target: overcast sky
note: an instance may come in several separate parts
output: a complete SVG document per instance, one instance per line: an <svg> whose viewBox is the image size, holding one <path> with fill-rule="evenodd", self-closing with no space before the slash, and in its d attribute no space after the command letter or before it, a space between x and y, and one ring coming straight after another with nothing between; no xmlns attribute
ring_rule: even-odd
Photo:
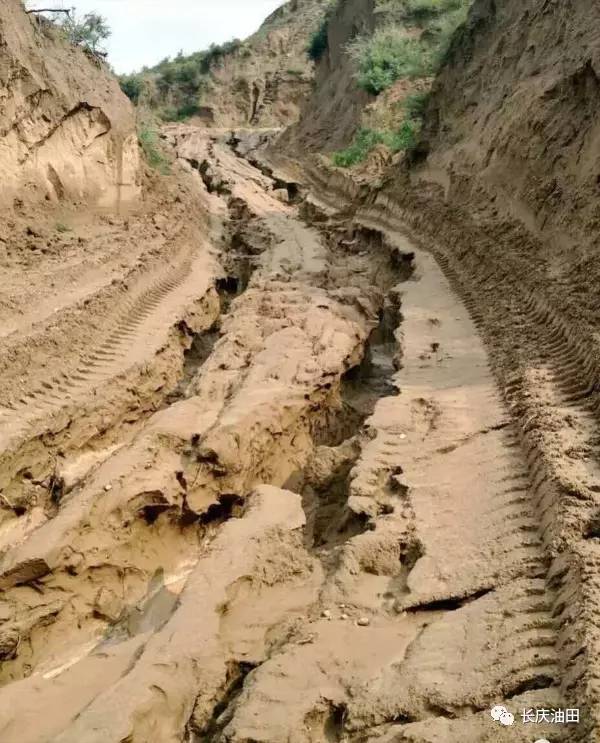
<svg viewBox="0 0 600 743"><path fill-rule="evenodd" d="M185 54L203 49L213 42L218 43L234 38L244 38L256 30L267 15L282 4L284 0L45 0L40 4L46 7L75 7L81 12L97 11L107 18L113 33L109 43L109 60L118 73L134 71L145 65L151 66L167 56L174 56L181 48ZM29 7L40 7L36 1L28 3Z"/></svg>

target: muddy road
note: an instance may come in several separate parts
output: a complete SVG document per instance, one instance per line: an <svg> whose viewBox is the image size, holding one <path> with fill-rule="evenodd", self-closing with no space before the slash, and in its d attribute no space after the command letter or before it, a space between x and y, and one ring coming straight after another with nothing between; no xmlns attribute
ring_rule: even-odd
<svg viewBox="0 0 600 743"><path fill-rule="evenodd" d="M527 741L584 739L590 727L493 722L489 709L502 703L518 718L522 709L574 707L572 692L590 670L564 633L565 613L582 634L590 627L576 612L585 604L552 542L551 456L542 458L521 424L518 384L504 397L475 306L460 299L451 265L403 232L389 205L357 213L334 191L315 181L311 192L249 158L229 134L174 126L167 134L187 185L174 235L161 222L130 277L100 288L92 277L48 317L32 317L26 352L7 335L1 416L0 737L4 743L219 742L254 743ZM569 340L558 329L546 345L545 399L564 405L559 351ZM574 428L584 437L590 414L571 401ZM61 352L66 327L78 341ZM185 230L200 219L194 241ZM50 365L46 345L61 359Z"/></svg>

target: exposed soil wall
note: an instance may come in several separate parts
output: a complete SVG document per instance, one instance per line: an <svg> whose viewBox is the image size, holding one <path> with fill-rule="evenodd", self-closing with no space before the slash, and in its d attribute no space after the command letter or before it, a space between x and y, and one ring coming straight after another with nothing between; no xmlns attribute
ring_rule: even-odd
<svg viewBox="0 0 600 743"><path fill-rule="evenodd" d="M372 98L368 93L358 88L354 76L354 69L346 51L347 44L358 35L372 33L375 27L375 0L344 0L335 6L328 28L328 48L317 66L314 90L304 105L299 124L285 131L278 148L296 152L336 150L351 139L360 121L364 108Z"/></svg>
<svg viewBox="0 0 600 743"><path fill-rule="evenodd" d="M271 127L288 126L298 120L302 104L312 89L314 66L306 54L311 37L321 22L327 4L325 0L294 0L283 5L267 18L259 30L239 48L218 60L211 69L211 86L202 93L202 118L204 123L220 126L248 126Z"/></svg>
<svg viewBox="0 0 600 743"><path fill-rule="evenodd" d="M138 195L139 159L133 110L115 80L102 65L61 39L51 25L26 14L19 0L5 0L0 7L0 166L3 182L0 198L0 205L9 206L18 195L19 200L62 199L91 201L103 206L113 206L120 200L132 200Z"/></svg>
<svg viewBox="0 0 600 743"><path fill-rule="evenodd" d="M534 237L543 240L551 272L568 270L597 246L599 217L598 194L600 119L600 7L594 1L562 2L540 0L497 2L491 0L476 0L467 26L455 40L446 66L436 81L427 123L428 175L443 184L449 202L481 204L501 217L520 223Z"/></svg>

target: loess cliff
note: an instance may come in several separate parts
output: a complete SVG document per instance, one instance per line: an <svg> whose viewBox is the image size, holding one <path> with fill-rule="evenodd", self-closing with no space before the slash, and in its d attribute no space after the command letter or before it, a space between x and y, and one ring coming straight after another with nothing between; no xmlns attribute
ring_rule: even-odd
<svg viewBox="0 0 600 743"><path fill-rule="evenodd" d="M286 126L298 119L301 104L311 90L313 75L313 65L306 52L310 38L320 24L327 4L325 0L292 0L279 8L267 18L259 30L237 49L219 60L211 69L211 82L201 101L207 121L222 126L246 126L271 127Z"/></svg>
<svg viewBox="0 0 600 743"><path fill-rule="evenodd" d="M114 78L102 66L62 39L51 23L26 14L19 0L5 0L0 7L0 166L3 178L0 202L8 206L15 197L24 200L52 199L84 200L103 206L114 206L119 200L130 201L139 193L139 159L133 111Z"/></svg>

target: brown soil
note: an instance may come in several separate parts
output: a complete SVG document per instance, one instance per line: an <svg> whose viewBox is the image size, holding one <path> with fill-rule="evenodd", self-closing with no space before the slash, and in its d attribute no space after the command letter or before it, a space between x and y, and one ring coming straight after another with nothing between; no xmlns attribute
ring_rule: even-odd
<svg viewBox="0 0 600 743"><path fill-rule="evenodd" d="M562 662L555 613L560 591L555 582L546 583L547 543L530 481L531 462L499 394L478 329L433 258L378 215L348 217L331 188L325 199L299 193L297 184L243 159L244 135L174 126L165 133L175 155L181 213L128 225L145 259L123 289L89 302L68 301L50 325L34 320L27 379L41 379L23 403L6 393L1 582L3 615L0 714L3 741L350 741L528 740L555 732L547 726L533 726L523 735L492 722L487 708L499 702L513 708L560 705ZM44 377L49 347L85 321L95 326L70 337L82 360L71 363L65 349L62 379ZM190 239L192 211L211 216L203 238ZM25 362L17 352L6 361L6 379L21 379Z"/></svg>
<svg viewBox="0 0 600 743"><path fill-rule="evenodd" d="M26 15L21 0L4 0L0 9L0 67L2 74L0 81L0 136L2 140L0 159L3 181L0 196L0 208L22 209L23 204L73 202L105 208L113 212L135 201L140 193L140 163L133 110L114 77L100 60L67 43L52 24L35 15ZM5 239L6 234L0 234L0 249L10 248Z"/></svg>
<svg viewBox="0 0 600 743"><path fill-rule="evenodd" d="M306 50L312 35L317 30L323 18L329 0L291 0L284 3L266 19L257 32L245 40L239 48L221 56L211 64L209 83L202 89L200 110L196 120L206 126L225 127L285 127L297 121L303 104L311 91L314 77L314 63L307 57ZM161 101L163 94L157 90L152 97Z"/></svg>
<svg viewBox="0 0 600 743"><path fill-rule="evenodd" d="M600 688L594 662L598 645L598 477L596 316L592 305L594 270L541 272L541 238L481 210L468 215L455 194L444 204L435 158L373 190L316 160L267 159L268 133L172 125L163 132L172 163L170 176L144 176L141 202L127 212L96 213L94 193L83 210L65 194L57 206L34 198L12 206L2 227L0 449L0 737L3 743L464 743L596 740L600 721ZM522 709L581 707L581 725L521 724ZM492 721L489 708L503 703L518 718L511 728ZM582 310L567 293L578 288ZM311 141L306 129L294 142Z"/></svg>

